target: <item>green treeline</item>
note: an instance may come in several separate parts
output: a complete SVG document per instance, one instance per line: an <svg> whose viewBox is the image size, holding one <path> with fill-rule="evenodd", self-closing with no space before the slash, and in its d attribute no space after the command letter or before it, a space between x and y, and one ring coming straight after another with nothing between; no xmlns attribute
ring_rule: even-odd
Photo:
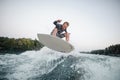
<svg viewBox="0 0 120 80"><path fill-rule="evenodd" d="M100 54L107 55L116 56L120 56L120 44L115 44L117 45L112 45L102 50L93 50L89 53L96 54Z"/></svg>
<svg viewBox="0 0 120 80"><path fill-rule="evenodd" d="M36 40L34 40L27 38L19 38L19 39L4 37L0 37L0 52L3 52L1 53L6 52L8 53L13 52L23 52L27 50L38 50L42 48L43 46L39 41L35 39Z"/></svg>

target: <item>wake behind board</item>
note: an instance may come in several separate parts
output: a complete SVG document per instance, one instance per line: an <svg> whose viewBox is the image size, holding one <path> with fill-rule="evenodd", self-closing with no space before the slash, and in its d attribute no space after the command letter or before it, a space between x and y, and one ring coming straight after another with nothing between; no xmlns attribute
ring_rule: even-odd
<svg viewBox="0 0 120 80"><path fill-rule="evenodd" d="M60 52L68 53L72 51L74 48L71 44L57 37L55 37L51 35L45 34L37 34L38 38L39 38L39 42L43 44L45 46L53 50Z"/></svg>

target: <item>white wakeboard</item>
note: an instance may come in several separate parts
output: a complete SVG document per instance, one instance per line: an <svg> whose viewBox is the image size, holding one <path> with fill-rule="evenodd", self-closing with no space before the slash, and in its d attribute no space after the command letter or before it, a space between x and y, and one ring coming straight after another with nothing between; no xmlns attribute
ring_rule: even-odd
<svg viewBox="0 0 120 80"><path fill-rule="evenodd" d="M39 38L39 42L43 44L45 46L53 50L60 52L68 53L74 50L74 47L69 43L64 40L62 40L62 39L51 35L45 34L37 34L38 38Z"/></svg>

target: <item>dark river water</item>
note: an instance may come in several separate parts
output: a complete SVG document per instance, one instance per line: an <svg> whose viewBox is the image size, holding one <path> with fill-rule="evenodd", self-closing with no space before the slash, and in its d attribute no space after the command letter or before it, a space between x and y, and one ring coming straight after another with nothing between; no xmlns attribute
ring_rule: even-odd
<svg viewBox="0 0 120 80"><path fill-rule="evenodd" d="M79 53L78 51L74 51L68 54L53 51L45 47L38 51L27 51L18 55L14 54L12 54L0 55L0 80L120 80L120 57L113 57L101 55L85 54Z"/></svg>

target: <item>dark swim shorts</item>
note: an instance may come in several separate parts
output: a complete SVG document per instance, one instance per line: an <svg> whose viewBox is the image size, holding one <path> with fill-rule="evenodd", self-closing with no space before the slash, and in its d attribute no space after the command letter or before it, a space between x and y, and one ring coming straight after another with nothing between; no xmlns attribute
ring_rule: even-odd
<svg viewBox="0 0 120 80"><path fill-rule="evenodd" d="M65 36L65 34L63 32L62 34L56 33L56 36L60 38L64 38Z"/></svg>
<svg viewBox="0 0 120 80"><path fill-rule="evenodd" d="M60 33L56 33L56 36L60 38L64 38L65 36L65 34L64 33L58 34ZM52 31L51 34L52 36Z"/></svg>

